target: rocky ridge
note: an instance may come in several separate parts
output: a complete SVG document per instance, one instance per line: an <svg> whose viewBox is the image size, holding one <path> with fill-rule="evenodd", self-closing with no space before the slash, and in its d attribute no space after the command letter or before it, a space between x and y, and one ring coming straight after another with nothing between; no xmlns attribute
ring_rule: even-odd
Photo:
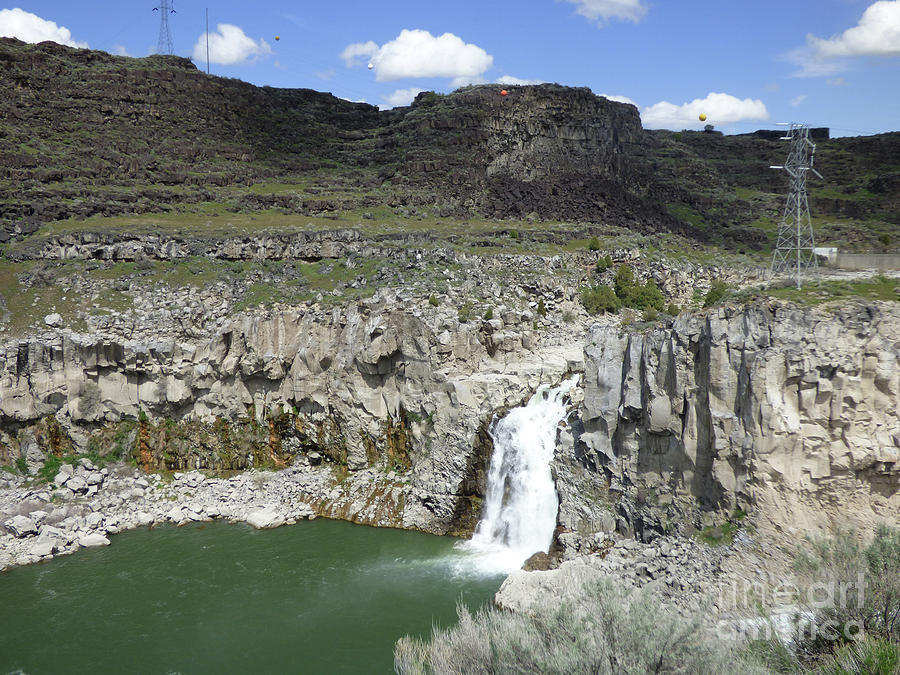
<svg viewBox="0 0 900 675"><path fill-rule="evenodd" d="M470 86L444 96L425 91L409 107L386 111L311 90L260 88L236 80L206 76L185 59L159 56L137 59L43 43L35 46L0 37L0 59L7 75L0 84L0 243L29 236L48 223L74 218L154 213L194 214L215 203L228 212L347 216L365 208L415 209L433 216L552 219L619 225L638 232L675 231L701 241L718 241L730 247L765 248L769 231L757 221L776 210L785 186L766 167L783 159L783 147L760 136L726 137L716 134L643 131L635 106L613 102L586 90L555 85L509 86L505 98L494 85ZM878 246L878 235L897 236L897 169L892 163L900 133L861 139L833 139L820 143L820 157L831 165L832 187L813 193L813 211L842 219L828 234L846 245Z"/></svg>

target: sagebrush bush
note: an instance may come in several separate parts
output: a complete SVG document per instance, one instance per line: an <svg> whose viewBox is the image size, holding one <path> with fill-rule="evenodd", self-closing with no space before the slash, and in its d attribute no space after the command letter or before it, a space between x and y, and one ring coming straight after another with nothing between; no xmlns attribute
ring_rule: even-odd
<svg viewBox="0 0 900 675"><path fill-rule="evenodd" d="M900 671L900 645L885 639L864 638L858 642L845 645L837 649L816 671L822 675L897 675Z"/></svg>
<svg viewBox="0 0 900 675"><path fill-rule="evenodd" d="M612 257L608 254L598 259L595 269L596 269L597 273L602 273L611 268L613 264Z"/></svg>
<svg viewBox="0 0 900 675"><path fill-rule="evenodd" d="M617 296L621 298L626 297L629 291L634 285L634 277L632 268L628 264L623 264L618 267L615 273L614 282L614 289Z"/></svg>
<svg viewBox="0 0 900 675"><path fill-rule="evenodd" d="M712 638L701 628L699 619L684 619L663 611L649 593L628 591L611 578L585 583L578 602L568 602L535 608L533 613L515 613L488 608L472 614L463 607L458 608L459 624L453 628L436 630L429 642L406 637L398 641L395 650L395 668L400 674L447 673L486 673L609 674L680 673L725 675L763 673L761 668L741 659L724 644Z"/></svg>
<svg viewBox="0 0 900 675"><path fill-rule="evenodd" d="M800 584L799 608L820 628L813 632L805 625L793 636L790 650L776 640L754 642L748 652L751 657L776 672L787 673L814 672L834 674L860 673L894 675L900 671L900 545L900 530L880 525L870 545L864 546L853 533L840 532L834 538L811 540L797 555L795 564ZM833 589L833 602L824 607L815 606L810 591L814 586ZM864 592L858 593L861 575L864 582Z"/></svg>
<svg viewBox="0 0 900 675"><path fill-rule="evenodd" d="M466 301L458 310L458 321L461 323L466 323L472 319L473 315L474 309L473 305L471 301Z"/></svg>

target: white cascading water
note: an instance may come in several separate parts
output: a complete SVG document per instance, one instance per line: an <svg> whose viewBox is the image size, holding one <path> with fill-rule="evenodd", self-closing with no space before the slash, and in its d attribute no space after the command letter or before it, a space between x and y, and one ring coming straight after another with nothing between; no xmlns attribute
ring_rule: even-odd
<svg viewBox="0 0 900 675"><path fill-rule="evenodd" d="M564 398L579 379L577 375L554 388L540 387L526 405L512 410L502 419L493 423L490 431L494 446L488 477L487 491L481 519L471 540L461 547L477 555L477 567L484 572L508 572L519 568L526 559L536 552L548 552L556 524L558 499L550 468L555 448L558 423L567 415Z"/></svg>

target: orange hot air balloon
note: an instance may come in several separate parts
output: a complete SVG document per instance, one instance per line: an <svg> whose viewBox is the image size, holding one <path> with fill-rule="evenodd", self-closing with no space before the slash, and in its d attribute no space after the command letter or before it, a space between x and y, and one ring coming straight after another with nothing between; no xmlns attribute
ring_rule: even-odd
<svg viewBox="0 0 900 675"><path fill-rule="evenodd" d="M506 96L508 95L508 91L504 89L505 90L501 90L500 95L505 97Z"/></svg>

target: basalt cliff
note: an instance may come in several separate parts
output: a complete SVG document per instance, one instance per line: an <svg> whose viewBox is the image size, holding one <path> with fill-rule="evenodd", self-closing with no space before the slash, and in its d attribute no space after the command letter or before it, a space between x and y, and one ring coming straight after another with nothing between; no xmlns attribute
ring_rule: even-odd
<svg viewBox="0 0 900 675"><path fill-rule="evenodd" d="M0 401L5 459L18 452L38 469L50 453L99 442L128 444L137 464L149 471L230 470L261 466L309 465L329 479L298 498L317 513L374 524L463 533L473 527L484 488L492 418L527 399L539 383L555 383L570 372L583 372L583 382L560 434L554 471L561 500L559 523L562 532L634 534L645 541L725 523L736 509L753 514L763 530L786 536L849 525L865 529L877 522L896 522L900 495L900 362L900 313L894 304L853 304L832 312L765 303L680 317L670 325L643 333L624 331L616 324L594 324L583 344L573 334L532 338L531 316L509 312L501 318L449 328L395 307L398 298L380 295L368 303L321 318L289 312L232 324L210 340L150 342L101 340L65 332L9 343L0 353Z"/></svg>

